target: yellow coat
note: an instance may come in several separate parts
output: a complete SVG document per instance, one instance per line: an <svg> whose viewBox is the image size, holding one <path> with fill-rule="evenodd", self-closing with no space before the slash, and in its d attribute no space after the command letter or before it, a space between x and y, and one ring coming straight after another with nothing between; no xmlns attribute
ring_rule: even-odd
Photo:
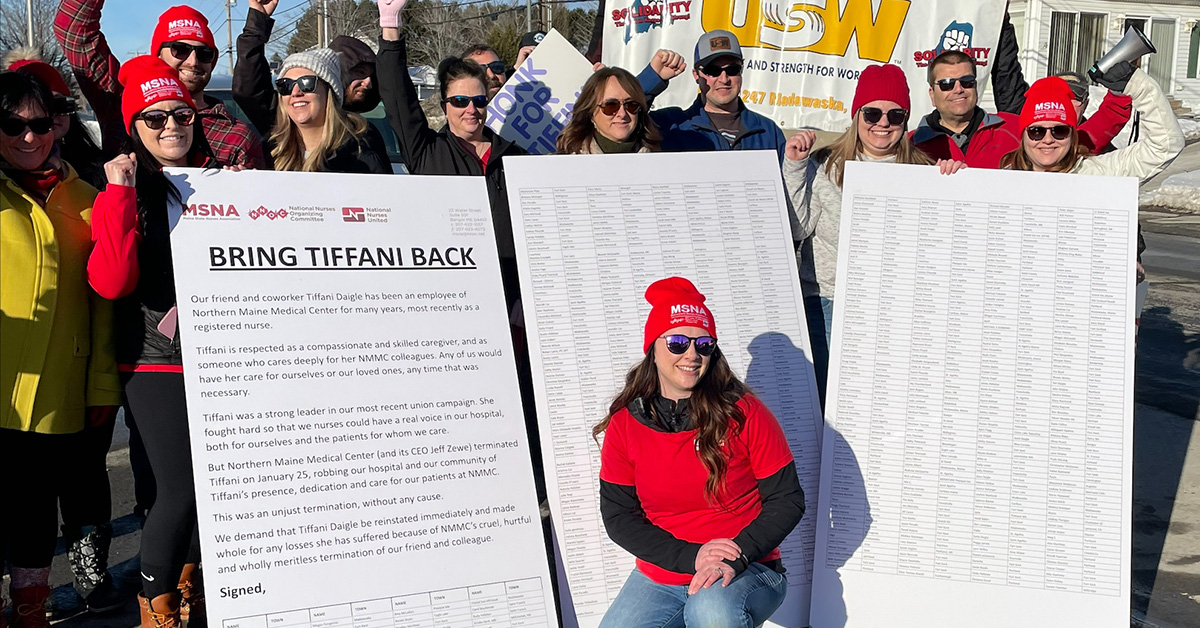
<svg viewBox="0 0 1200 628"><path fill-rule="evenodd" d="M120 387L113 346L112 302L98 297L87 283L87 261L92 247L90 217L97 192L68 167L67 178L52 190L44 207L0 172L0 393L8 399L0 408L0 428L51 434L75 433L85 426L85 407L120 405Z"/></svg>

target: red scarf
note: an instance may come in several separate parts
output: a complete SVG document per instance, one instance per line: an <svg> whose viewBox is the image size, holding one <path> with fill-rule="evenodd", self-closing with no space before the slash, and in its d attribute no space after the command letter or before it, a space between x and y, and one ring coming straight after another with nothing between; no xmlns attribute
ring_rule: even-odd
<svg viewBox="0 0 1200 628"><path fill-rule="evenodd" d="M22 189L33 197L40 203L44 205L53 189L64 180L64 173L58 166L56 160L50 159L41 168L27 171L4 168L4 173L18 184Z"/></svg>

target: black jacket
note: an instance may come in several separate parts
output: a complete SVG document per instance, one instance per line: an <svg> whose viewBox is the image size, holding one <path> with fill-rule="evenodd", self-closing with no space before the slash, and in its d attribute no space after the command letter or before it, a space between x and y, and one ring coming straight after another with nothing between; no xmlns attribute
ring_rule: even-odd
<svg viewBox="0 0 1200 628"><path fill-rule="evenodd" d="M269 138L276 120L279 98L271 79L272 74L265 55L265 48L275 21L260 10L249 9L245 26L237 41L237 59L233 76L232 87L234 98L259 133L265 138ZM326 170L333 172L388 174L392 172L386 153L378 154L367 136L373 129L368 129L367 133L349 139L336 149L326 161ZM266 147L266 159L270 161L271 145Z"/></svg>
<svg viewBox="0 0 1200 628"><path fill-rule="evenodd" d="M465 175L486 177L495 232L500 258L515 260L512 226L504 176L503 157L527 154L525 150L485 128L484 135L491 143L491 153L485 170L476 156L463 142L450 133L448 125L439 131L430 130L415 86L409 76L405 34L396 41L382 40L377 57L377 70L380 94L390 123L398 138L401 153L410 173L421 175Z"/></svg>

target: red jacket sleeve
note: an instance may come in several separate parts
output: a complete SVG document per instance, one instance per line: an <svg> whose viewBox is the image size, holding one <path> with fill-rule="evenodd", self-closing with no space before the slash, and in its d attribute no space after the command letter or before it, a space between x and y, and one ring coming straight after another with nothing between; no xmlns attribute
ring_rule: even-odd
<svg viewBox="0 0 1200 628"><path fill-rule="evenodd" d="M121 110L121 96L122 88L118 80L120 62L112 53L100 29L101 12L104 0L62 0L54 20L53 30L80 86L81 91L92 107L101 126L103 148L109 152L118 150L126 137Z"/></svg>
<svg viewBox="0 0 1200 628"><path fill-rule="evenodd" d="M88 281L95 291L104 298L114 300L130 294L135 288L139 279L138 246L141 237L137 229L136 188L110 184L97 197L93 205L91 223L94 246L88 261Z"/></svg>
<svg viewBox="0 0 1200 628"><path fill-rule="evenodd" d="M1093 154L1100 154L1122 130L1129 120L1132 114L1132 98L1126 95L1116 94L1110 91L1105 97L1095 114L1087 118L1078 128L1081 141L1090 148Z"/></svg>

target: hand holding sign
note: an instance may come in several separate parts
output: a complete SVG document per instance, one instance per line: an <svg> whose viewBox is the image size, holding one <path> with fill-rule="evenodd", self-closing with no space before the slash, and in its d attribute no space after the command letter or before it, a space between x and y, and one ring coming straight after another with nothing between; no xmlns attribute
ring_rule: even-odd
<svg viewBox="0 0 1200 628"><path fill-rule="evenodd" d="M683 73L687 65L682 55L673 51L665 49L659 49L651 61L651 67L662 80L667 81Z"/></svg>

